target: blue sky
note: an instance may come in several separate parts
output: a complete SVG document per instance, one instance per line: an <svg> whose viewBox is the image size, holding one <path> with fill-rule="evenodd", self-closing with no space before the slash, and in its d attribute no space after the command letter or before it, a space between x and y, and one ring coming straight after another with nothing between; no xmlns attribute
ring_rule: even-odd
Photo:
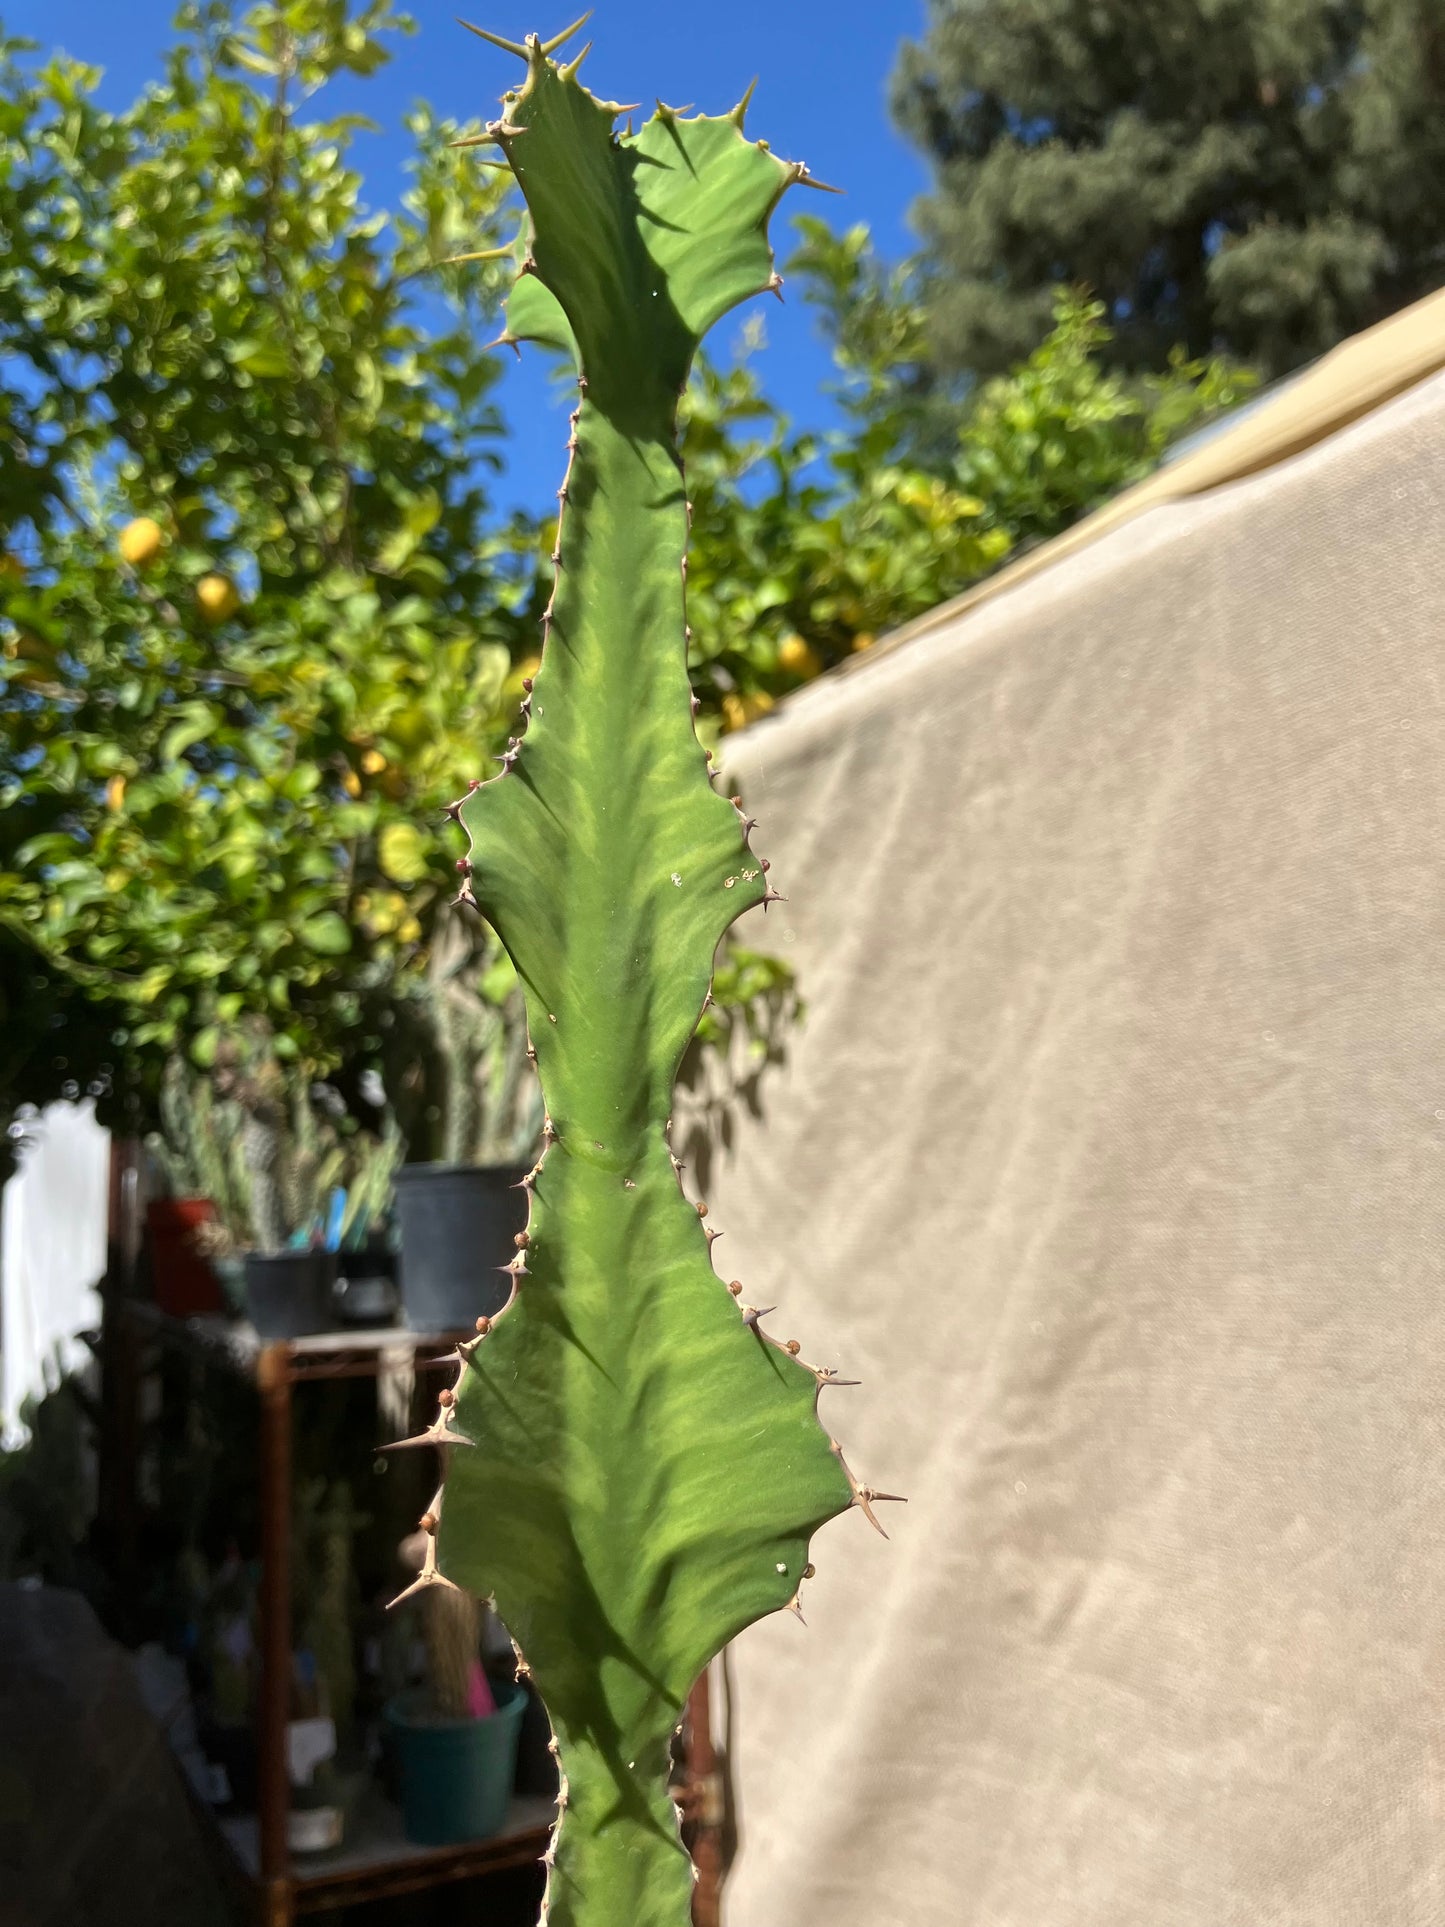
<svg viewBox="0 0 1445 1927"><path fill-rule="evenodd" d="M845 189L846 197L795 196L837 223L868 222L883 253L895 258L910 249L907 207L927 182L923 163L892 130L887 110L888 79L900 40L922 29L925 0L732 0L704 7L691 0L600 0L587 32L597 42L586 71L589 84L603 96L723 111L734 104L753 75L761 75L749 125L785 157L805 160L814 174ZM420 31L395 43L393 63L342 103L364 109L383 129L360 143L358 155L372 205L390 204L400 192L407 142L400 116L413 99L426 96L440 112L462 118L493 112L498 94L513 82L515 62L454 25L456 10L509 37L556 32L580 11L584 0L466 0L459 7L422 0L410 6ZM121 107L158 71L160 51L171 42L172 0L0 0L5 28L105 67L102 100ZM500 501L543 505L555 487L560 434L543 368L536 357L508 372L501 400L514 429L508 477L496 487ZM770 394L798 419L820 426L832 417L819 389L828 376L827 358L810 311L795 301L766 306L767 346L758 365Z"/></svg>

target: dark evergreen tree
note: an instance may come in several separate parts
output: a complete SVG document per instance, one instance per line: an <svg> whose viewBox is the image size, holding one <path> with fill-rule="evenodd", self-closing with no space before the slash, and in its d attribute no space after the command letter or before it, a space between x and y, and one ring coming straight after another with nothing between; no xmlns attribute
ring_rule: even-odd
<svg viewBox="0 0 1445 1927"><path fill-rule="evenodd" d="M1176 343L1197 354L1221 350L1282 373L1445 281L1445 0L931 0L925 37L904 47L894 84L897 119L936 165L936 187L918 209L932 259L933 347L941 367L986 371L1011 363L1047 333L1056 285L1082 283L1106 301L1124 364L1160 368Z"/></svg>

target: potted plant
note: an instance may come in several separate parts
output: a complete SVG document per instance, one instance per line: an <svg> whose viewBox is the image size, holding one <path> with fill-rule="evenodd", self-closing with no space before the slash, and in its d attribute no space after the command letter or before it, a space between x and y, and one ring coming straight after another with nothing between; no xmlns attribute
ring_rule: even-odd
<svg viewBox="0 0 1445 1927"><path fill-rule="evenodd" d="M386 1118L381 1136L358 1131L348 1144L347 1182L338 1223L334 1212L331 1223L337 1235L337 1282L335 1307L340 1319L349 1324L378 1328L392 1322L397 1306L396 1259L386 1230L394 1194L394 1182L404 1147L393 1119Z"/></svg>
<svg viewBox="0 0 1445 1927"><path fill-rule="evenodd" d="M481 1660L482 1605L470 1591L424 1585L418 1602L426 1657L424 1685L389 1700L383 1715L394 1758L406 1837L420 1844L440 1846L489 1837L502 1827L515 1782L519 1737L528 1699L520 1684L512 1680L493 1688ZM422 1566L428 1541L420 1532L403 1543L402 1558L410 1570Z"/></svg>
<svg viewBox="0 0 1445 1927"><path fill-rule="evenodd" d="M233 1120L242 1180L232 1197L232 1210L202 1234L212 1256L242 1263L245 1308L260 1337L267 1339L292 1337L329 1328L335 1257L324 1249L324 1233L331 1192L341 1180L346 1158L330 1122L317 1117L308 1080L280 1065L268 1028L259 1021L220 1041L211 1067L210 1083L217 1100Z"/></svg>
<svg viewBox="0 0 1445 1927"><path fill-rule="evenodd" d="M239 1142L239 1118L231 1107L218 1103L206 1078L195 1075L178 1055L167 1062L159 1098L160 1127L145 1140L152 1170L163 1189L146 1206L154 1294L160 1309L181 1317L223 1310L222 1283L235 1303L238 1280L226 1272L224 1242L215 1236L216 1227L233 1223L244 1214L245 1177Z"/></svg>
<svg viewBox="0 0 1445 1927"><path fill-rule="evenodd" d="M263 1339L296 1337L331 1328L340 1250L346 1248L358 1279L385 1272L385 1261L373 1255L399 1153L397 1134L389 1125L382 1138L347 1126L342 1100L295 1067L283 1067L266 1024L257 1021L219 1041L202 1098L217 1139L228 1146L227 1166L232 1178L224 1204L197 1233L200 1246L214 1263L240 1271L244 1308ZM379 1322L390 1312L366 1292L358 1294L368 1315Z"/></svg>
<svg viewBox="0 0 1445 1927"><path fill-rule="evenodd" d="M433 932L427 971L405 1005L388 1052L386 1086L407 1142L408 1160L395 1175L403 1314L412 1329L439 1333L469 1330L477 1317L497 1311L506 1297L505 1267L526 1220L525 1197L518 1187L540 1144L543 1106L529 1057L525 1011L514 969L495 939L450 908L440 913Z"/></svg>

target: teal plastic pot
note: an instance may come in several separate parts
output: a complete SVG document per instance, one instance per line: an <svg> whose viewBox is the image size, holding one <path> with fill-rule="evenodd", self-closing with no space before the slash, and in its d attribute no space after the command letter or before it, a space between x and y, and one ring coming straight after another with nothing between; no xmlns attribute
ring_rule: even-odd
<svg viewBox="0 0 1445 1927"><path fill-rule="evenodd" d="M384 1720L394 1748L405 1831L411 1842L440 1847L490 1837L502 1828L514 1786L520 1730L527 1699L524 1692L513 1683L494 1714L484 1719L450 1720L428 1716L423 1693L401 1694L385 1707Z"/></svg>

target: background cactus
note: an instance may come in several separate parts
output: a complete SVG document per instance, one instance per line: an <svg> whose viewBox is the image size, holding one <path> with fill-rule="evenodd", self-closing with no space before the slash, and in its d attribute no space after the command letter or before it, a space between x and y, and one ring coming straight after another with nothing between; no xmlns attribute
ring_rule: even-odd
<svg viewBox="0 0 1445 1927"><path fill-rule="evenodd" d="M716 794L692 722L684 601L688 510L675 433L678 402L704 332L745 297L777 287L766 223L786 187L808 176L743 135L745 102L727 116L690 118L663 106L636 132L613 132L623 108L597 100L552 55L569 35L519 46L482 34L526 61L526 80L474 143L497 142L528 204L504 340L534 339L572 352L578 371L542 660L501 773L453 807L472 844L464 893L494 925L522 980L547 1117L507 1307L460 1347L458 1380L420 1443L440 1447L446 1484L423 1522L434 1533L417 1587L450 1583L493 1597L549 1710L562 1761L563 1800L545 1914L558 1927L684 1927L692 1878L666 1788L667 1745L692 1682L719 1647L757 1617L797 1603L813 1530L854 1503L872 1509L816 1418L818 1391L835 1375L805 1366L712 1271L705 1205L687 1202L667 1139L673 1081L706 999L717 942L739 913L773 896L739 805Z"/></svg>

